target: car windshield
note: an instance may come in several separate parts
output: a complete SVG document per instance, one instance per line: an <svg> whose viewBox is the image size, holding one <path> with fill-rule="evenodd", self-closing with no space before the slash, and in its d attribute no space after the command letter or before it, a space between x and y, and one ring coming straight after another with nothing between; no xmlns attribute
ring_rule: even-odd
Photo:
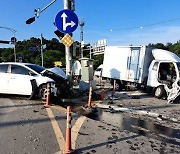
<svg viewBox="0 0 180 154"><path fill-rule="evenodd" d="M38 73L41 73L44 69L45 71L45 68L41 66L37 65L31 65L27 64L26 66L32 69Z"/></svg>

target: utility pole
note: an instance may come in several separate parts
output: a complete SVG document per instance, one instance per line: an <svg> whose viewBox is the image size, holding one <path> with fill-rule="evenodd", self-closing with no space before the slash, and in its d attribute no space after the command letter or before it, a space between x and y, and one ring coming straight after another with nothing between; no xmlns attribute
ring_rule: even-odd
<svg viewBox="0 0 180 154"><path fill-rule="evenodd" d="M79 25L80 25L80 48L81 58L83 58L83 49L82 44L84 39L83 38L83 27L85 24L85 23L82 19Z"/></svg>
<svg viewBox="0 0 180 154"><path fill-rule="evenodd" d="M41 56L42 64L41 64L43 67L43 37L41 32Z"/></svg>
<svg viewBox="0 0 180 154"><path fill-rule="evenodd" d="M14 43L14 57L15 63L17 61L16 56L16 44L15 39L13 43ZM15 36L15 32L13 32L14 36L14 37L16 40Z"/></svg>
<svg viewBox="0 0 180 154"><path fill-rule="evenodd" d="M16 62L17 61L16 58L16 37L15 36L16 30L15 30L11 28L5 27L1 27L0 25L0 29L1 28L8 30L12 32L14 37L14 42L12 42L14 45L14 61Z"/></svg>
<svg viewBox="0 0 180 154"><path fill-rule="evenodd" d="M65 51L66 63L66 74L67 76L71 76L71 69L72 63L71 65L72 61L72 56L70 50L70 48L69 47L65 47ZM64 0L64 9L68 9L72 7L68 5L72 3L68 3L71 2L73 1L73 5L74 4L74 0L68 1L70 0Z"/></svg>

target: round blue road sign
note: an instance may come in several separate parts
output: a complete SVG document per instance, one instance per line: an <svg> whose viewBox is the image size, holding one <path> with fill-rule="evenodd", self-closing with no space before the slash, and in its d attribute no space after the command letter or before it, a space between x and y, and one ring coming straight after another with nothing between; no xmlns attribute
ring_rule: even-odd
<svg viewBox="0 0 180 154"><path fill-rule="evenodd" d="M63 10L62 10L56 15L55 20L56 27L59 28L57 29L63 33L71 33L76 30L76 29L78 26L78 18L76 14L72 11L67 9Z"/></svg>

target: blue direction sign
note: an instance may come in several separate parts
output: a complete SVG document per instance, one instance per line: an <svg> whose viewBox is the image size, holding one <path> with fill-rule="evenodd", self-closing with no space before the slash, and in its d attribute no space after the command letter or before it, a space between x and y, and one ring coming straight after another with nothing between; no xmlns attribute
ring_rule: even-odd
<svg viewBox="0 0 180 154"><path fill-rule="evenodd" d="M62 10L56 15L55 19L55 23L59 31L63 32L64 33L71 33L76 30L76 29L78 26L78 18L76 14L72 11L67 9L63 10Z"/></svg>

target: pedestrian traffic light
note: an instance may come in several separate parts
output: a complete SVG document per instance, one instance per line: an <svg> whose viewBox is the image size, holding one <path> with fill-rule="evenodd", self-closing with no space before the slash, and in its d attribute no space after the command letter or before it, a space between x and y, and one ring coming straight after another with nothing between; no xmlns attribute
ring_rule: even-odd
<svg viewBox="0 0 180 154"><path fill-rule="evenodd" d="M58 30L54 31L54 32L60 39L64 37L64 33L63 33Z"/></svg>
<svg viewBox="0 0 180 154"><path fill-rule="evenodd" d="M10 42L11 41L6 41L0 40L0 43L5 44L9 44Z"/></svg>
<svg viewBox="0 0 180 154"><path fill-rule="evenodd" d="M26 24L30 24L34 22L35 21L35 17L31 17L33 18L29 18L26 22Z"/></svg>

